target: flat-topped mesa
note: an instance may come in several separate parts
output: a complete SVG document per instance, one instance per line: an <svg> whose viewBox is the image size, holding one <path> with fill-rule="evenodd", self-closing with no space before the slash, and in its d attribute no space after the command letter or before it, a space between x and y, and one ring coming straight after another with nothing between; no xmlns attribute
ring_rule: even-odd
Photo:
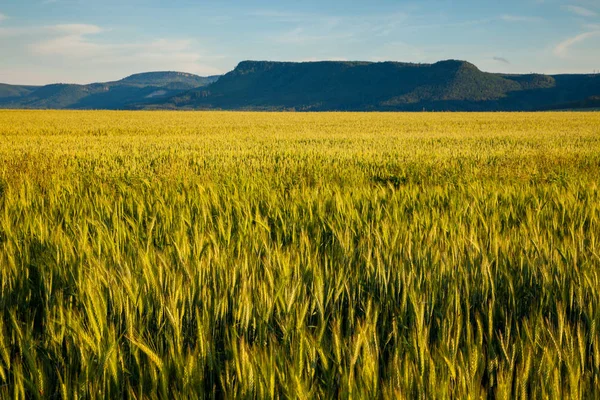
<svg viewBox="0 0 600 400"><path fill-rule="evenodd" d="M215 109L300 110L327 111L342 110L371 111L415 111L424 109L435 110L459 111L529 110L550 105L556 101L563 101L563 94L558 92L554 98L543 95L537 91L556 87L553 77L541 75L506 75L484 72L471 63L461 60L445 60L430 64L390 62L337 61L284 62L247 60L239 63L237 67L207 88L189 92L168 101L171 108L178 107ZM519 94L528 92L526 96Z"/></svg>
<svg viewBox="0 0 600 400"><path fill-rule="evenodd" d="M373 65L384 65L400 67L428 67L454 69L457 70L461 68L466 69L479 70L475 65L466 61L450 59L452 60L444 60L434 63L417 63L393 61L382 61L378 62L364 61L329 60L315 61L304 61L300 62L282 61L250 60L240 61L232 72L250 72L260 70L268 70L277 67L295 67L314 68L330 66L337 66L343 68L372 66Z"/></svg>

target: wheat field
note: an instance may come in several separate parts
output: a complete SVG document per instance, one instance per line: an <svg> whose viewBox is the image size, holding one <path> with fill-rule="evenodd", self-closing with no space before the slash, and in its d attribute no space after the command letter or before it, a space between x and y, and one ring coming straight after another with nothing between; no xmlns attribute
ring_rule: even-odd
<svg viewBox="0 0 600 400"><path fill-rule="evenodd" d="M142 112L0 111L0 398L130 398L134 399L239 398L472 398L599 398L600 386L600 113L478 114Z"/></svg>

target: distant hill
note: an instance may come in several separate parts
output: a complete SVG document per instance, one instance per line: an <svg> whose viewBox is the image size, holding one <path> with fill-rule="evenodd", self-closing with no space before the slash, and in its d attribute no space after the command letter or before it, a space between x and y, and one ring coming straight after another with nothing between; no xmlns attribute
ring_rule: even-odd
<svg viewBox="0 0 600 400"><path fill-rule="evenodd" d="M15 99L26 95L30 93L37 88L34 86L20 86L16 85L0 84L0 101L4 99Z"/></svg>
<svg viewBox="0 0 600 400"><path fill-rule="evenodd" d="M301 63L258 61L243 61L233 70L209 86L189 91L154 103L153 108L286 110L315 111L345 110L368 111L419 111L423 110L450 111L489 111L504 110L509 111L542 110L559 104L577 102L600 93L600 75L564 75L550 76L537 74L523 75L509 75L482 72L474 65L464 61L449 60L431 64L415 64L392 62L373 63L367 62L311 62Z"/></svg>
<svg viewBox="0 0 600 400"><path fill-rule="evenodd" d="M569 103L560 104L547 108L550 110L600 110L600 96L592 96L583 100Z"/></svg>
<svg viewBox="0 0 600 400"><path fill-rule="evenodd" d="M115 83L143 86L153 86L168 87L174 89L188 89L206 86L218 80L220 76L213 76L203 77L192 74L179 72L151 72L147 73L134 74Z"/></svg>
<svg viewBox="0 0 600 400"><path fill-rule="evenodd" d="M600 75L546 75L538 74L514 75L482 72L474 65L465 61L447 60L431 64L419 64L392 62L303 62L243 61L232 71L222 76L201 77L196 75L178 72L153 72L132 75L119 81L86 85L56 84L41 87L0 85L0 108L105 109L207 109L242 110L353 111L527 111L562 109L597 109L600 95Z"/></svg>
<svg viewBox="0 0 600 400"><path fill-rule="evenodd" d="M85 85L67 84L53 84L40 87L34 87L0 84L0 108L66 109L130 109L133 105L139 106L162 99L171 97L189 90L209 85L217 80L218 76L203 77L191 74L178 72L152 72L133 75L118 81Z"/></svg>

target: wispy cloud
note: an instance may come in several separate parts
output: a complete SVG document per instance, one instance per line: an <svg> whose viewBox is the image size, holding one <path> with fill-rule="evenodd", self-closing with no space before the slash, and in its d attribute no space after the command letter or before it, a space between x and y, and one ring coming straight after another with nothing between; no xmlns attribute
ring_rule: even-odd
<svg viewBox="0 0 600 400"><path fill-rule="evenodd" d="M513 15L508 15L507 14L500 16L499 19L506 22L538 22L542 21L542 18L533 16Z"/></svg>
<svg viewBox="0 0 600 400"><path fill-rule="evenodd" d="M286 12L275 10L260 10L249 13L250 16L261 19L265 19L271 22L281 23L285 27L285 31L275 34L270 33L267 40L274 43L284 44L299 45L313 44L318 42L347 39L353 36L352 30L348 29L349 23L348 18L340 17L333 15L312 14L299 12Z"/></svg>
<svg viewBox="0 0 600 400"><path fill-rule="evenodd" d="M20 26L21 27L0 27L0 38L17 37L31 37L42 34L47 34L48 30L44 27L36 27L28 28Z"/></svg>
<svg viewBox="0 0 600 400"><path fill-rule="evenodd" d="M274 39L275 42L302 43L317 40L329 40L369 36L381 37L390 35L403 26L409 18L409 15L403 12L396 12L381 14L376 13L368 15L355 16L294 12L284 12L276 10L260 10L249 13L250 16L280 23L293 24L292 28L279 37ZM415 15L412 19L419 19Z"/></svg>
<svg viewBox="0 0 600 400"><path fill-rule="evenodd" d="M97 34L103 32L103 29L98 26L94 25L86 24L60 24L52 26L48 27L48 29L61 33L71 35L76 35L80 36L87 35L92 35Z"/></svg>
<svg viewBox="0 0 600 400"><path fill-rule="evenodd" d="M407 30L416 30L450 28L465 28L498 22L511 23L534 23L543 21L541 17L520 15L501 15L480 19L460 21L445 20L434 22L431 15L416 15L408 12L400 11L389 13L377 13L358 16L320 14L313 13L291 12L276 10L258 10L248 13L250 17L267 20L271 22L281 23L285 27L284 31L277 34L270 32L267 37L269 42L297 45L313 44L320 42L327 42L331 43L342 40L364 41L368 38L374 39L384 37L388 38Z"/></svg>
<svg viewBox="0 0 600 400"><path fill-rule="evenodd" d="M88 36L96 35L102 32L102 28L95 25L79 24L65 24L46 27L46 29L52 37L38 40L30 45L30 50L37 55L56 55L64 57L71 57L84 58L93 56L103 50L107 49L107 45L97 44L90 40Z"/></svg>
<svg viewBox="0 0 600 400"><path fill-rule="evenodd" d="M598 15L595 11L589 9L581 6L572 5L568 5L563 7L570 12L579 16L588 17L594 17Z"/></svg>
<svg viewBox="0 0 600 400"><path fill-rule="evenodd" d="M366 23L370 23L370 28L373 32L375 36L390 36L399 28L406 26L406 24L412 17L408 14L403 12L399 12L383 16L381 18L373 20L366 20Z"/></svg>
<svg viewBox="0 0 600 400"><path fill-rule="evenodd" d="M275 38L274 41L278 43L291 44L295 44L300 45L324 41L349 39L353 37L353 33L332 33L319 35L310 33L311 31L301 27L299 27L282 34Z"/></svg>
<svg viewBox="0 0 600 400"><path fill-rule="evenodd" d="M451 28L463 28L480 26L498 22L513 23L527 23L542 22L544 18L527 16L507 15L501 15L501 16L468 20L458 21L454 22L428 23L413 25L407 25L406 28L415 29L428 29Z"/></svg>
<svg viewBox="0 0 600 400"><path fill-rule="evenodd" d="M80 36L97 34L107 31L95 25L83 24L60 24L58 25L44 26L30 27L24 26L0 28L0 37L17 37L34 39L37 38L49 38L59 36Z"/></svg>
<svg viewBox="0 0 600 400"><path fill-rule="evenodd" d="M7 19L7 16L1 13L0 14L0 22L2 22L2 21Z"/></svg>
<svg viewBox="0 0 600 400"><path fill-rule="evenodd" d="M340 25L345 18L333 15L325 15L313 13L293 12L285 12L277 10L258 10L249 13L250 17L269 20L273 22L317 26L322 26L328 28L333 28Z"/></svg>
<svg viewBox="0 0 600 400"><path fill-rule="evenodd" d="M180 38L158 38L148 41L113 42L104 34L111 30L96 25L84 24L61 24L42 27L16 27L0 28L0 38L11 37L19 40L22 45L19 50L21 56L35 59L37 64L45 65L48 70L62 70L66 76L69 69L77 72L77 82L88 81L85 76L90 75L89 81L99 79L93 71L100 69L115 75L136 72L140 70L176 70L204 75L222 74L222 70L213 67L209 64L220 58L219 55L204 55L195 40ZM13 71L15 76L21 76L17 71ZM82 71L90 71L89 75Z"/></svg>
<svg viewBox="0 0 600 400"><path fill-rule="evenodd" d="M499 57L497 56L492 58L493 60L504 64L511 64L510 61L503 57Z"/></svg>
<svg viewBox="0 0 600 400"><path fill-rule="evenodd" d="M567 57L569 50L572 46L576 44L584 41L590 38L600 36L600 30L595 30L597 31L592 31L583 33L573 37L567 39L558 44L554 49L554 55L561 57Z"/></svg>
<svg viewBox="0 0 600 400"><path fill-rule="evenodd" d="M58 56L75 60L81 60L98 65L109 64L119 64L138 63L143 62L149 65L169 65L187 72L204 73L219 73L222 72L201 63L203 57L194 48L194 43L188 39L157 39L151 42L129 43L111 43L99 42L92 40L93 36L103 32L102 28L92 25L58 25L53 28L62 35L32 44L31 49L35 54L49 56Z"/></svg>
<svg viewBox="0 0 600 400"><path fill-rule="evenodd" d="M314 14L295 12L285 12L277 10L268 10L258 10L250 12L249 15L253 17L264 18L286 22L294 22L303 21L309 19L319 18L320 16Z"/></svg>
<svg viewBox="0 0 600 400"><path fill-rule="evenodd" d="M531 23L544 21L544 19L540 17L512 15L500 15L502 16L459 21L452 22L430 23L428 22L423 24L411 25L405 25L406 28L415 29L460 28L464 28L483 25L500 22L513 23Z"/></svg>

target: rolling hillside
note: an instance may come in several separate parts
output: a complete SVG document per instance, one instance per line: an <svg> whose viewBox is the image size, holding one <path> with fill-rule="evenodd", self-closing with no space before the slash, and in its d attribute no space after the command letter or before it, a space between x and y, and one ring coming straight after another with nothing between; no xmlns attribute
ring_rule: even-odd
<svg viewBox="0 0 600 400"><path fill-rule="evenodd" d="M7 84L0 84L0 101L5 100L12 99L16 99L28 95L38 87L33 86L9 85Z"/></svg>
<svg viewBox="0 0 600 400"><path fill-rule="evenodd" d="M465 61L449 60L430 64L416 64L392 62L303 62L243 61L232 71L222 76L203 77L179 72L152 72L133 75L118 81L85 85L55 84L41 87L0 85L0 108L75 109L187 109L330 111L528 111L559 109L594 109L600 94L600 75L543 75L539 74L515 75L488 73Z"/></svg>
<svg viewBox="0 0 600 400"><path fill-rule="evenodd" d="M216 81L218 76L205 77L179 72L152 72L133 75L118 81L85 85L67 84L53 84L40 87L32 87L5 85L0 85L0 108L66 109L127 109L133 106L155 101L162 98L167 98L195 88L205 86Z"/></svg>

